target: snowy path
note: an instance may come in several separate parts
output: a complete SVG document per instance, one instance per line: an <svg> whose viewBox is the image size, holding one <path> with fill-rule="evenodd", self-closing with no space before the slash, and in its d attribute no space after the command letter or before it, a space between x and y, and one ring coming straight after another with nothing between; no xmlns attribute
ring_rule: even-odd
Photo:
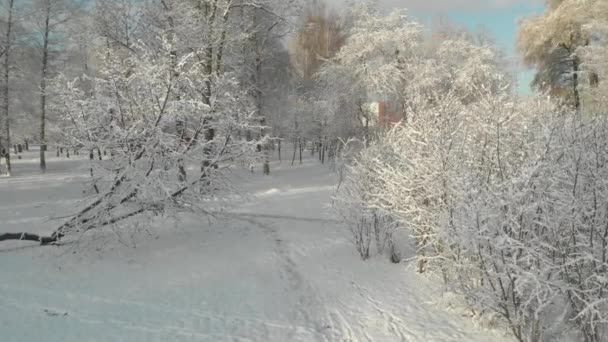
<svg viewBox="0 0 608 342"><path fill-rule="evenodd" d="M509 341L500 335L477 328L469 319L447 311L436 301L438 290L403 264L395 265L382 258L361 262L351 246L345 228L324 214L335 181L330 171L308 160L304 166L292 167L273 163L272 177L255 176L247 186L257 195L256 200L233 209L226 220L210 222L199 217L188 216L138 237L134 249L128 237L82 241L73 246L39 248L24 244L0 245L0 341L9 341L301 341ZM63 171L42 176L21 176L14 180L0 179L0 232L23 229L44 232L57 225L53 217L66 215L82 193L81 178Z"/></svg>

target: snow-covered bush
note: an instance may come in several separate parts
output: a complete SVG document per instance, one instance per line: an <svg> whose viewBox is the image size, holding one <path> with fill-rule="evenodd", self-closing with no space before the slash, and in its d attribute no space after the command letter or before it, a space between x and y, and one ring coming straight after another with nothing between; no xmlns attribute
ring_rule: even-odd
<svg viewBox="0 0 608 342"><path fill-rule="evenodd" d="M404 11L396 11L386 16L365 5L357 5L352 10L353 26L345 44L333 59L323 67L318 77L324 87L329 100L324 102L328 112L336 111L341 98L348 98L351 104L355 105L349 112L351 117L360 116L363 123L359 136L369 144L380 133L374 119L361 115L363 102L374 99L392 102L392 107L399 108L404 128L416 130L421 134L409 136L390 148L382 144L374 144L360 151L358 156L342 170L346 170L347 177L339 189L334 202L340 214L353 227L367 226L374 222L373 213L382 212L382 216L391 217L396 213L396 208L377 205L375 201L384 204L391 201L379 190L385 185L377 173L386 171L377 167L380 160L397 160L406 151L416 151L424 156L431 155L435 158L441 158L441 154L433 154L436 147L447 156L448 151L434 145L445 143L450 130L458 130L459 118L466 104L473 102L478 97L506 90L501 88L503 74L498 72L495 53L490 47L474 44L469 38L456 36L439 43L435 51L426 51L422 26L407 16ZM415 232L419 253L434 254L425 250L434 248L431 242L434 238L430 233L437 219L430 208L440 204L439 200L448 200L447 194L426 194L425 182L432 180L434 175L442 170L436 168L435 159L427 158L415 163L394 164L398 172L408 173L411 187L415 192L412 198L419 206L399 208L400 214L415 217L415 224L409 224L407 228ZM368 233L366 229L356 229L356 235ZM419 267L423 270L426 260L421 259Z"/></svg>
<svg viewBox="0 0 608 342"><path fill-rule="evenodd" d="M473 103L464 104L453 99L427 112L417 113L418 120L396 127L385 136L357 154L344 181L356 185L357 192L337 193L341 203L357 198L357 208L383 211L398 218L400 225L408 229L416 242L418 270L438 275L452 291L461 292L476 311L499 313L520 341L551 341L575 327L584 341L600 341L606 337L607 309L606 279L608 231L607 203L608 151L600 146L608 144L608 118L584 118L560 110L541 99L519 103L508 96L489 93Z"/></svg>
<svg viewBox="0 0 608 342"><path fill-rule="evenodd" d="M605 251L607 219L605 214L608 197L604 180L608 171L604 164L606 153L596 147L606 143L606 122L582 120L570 117L545 117L546 133L536 132L528 149L529 153L519 164L520 171L511 174L502 181L484 185L474 190L475 199L457 209L459 221L454 232L446 233L444 239L454 246L459 246L457 252L467 257L465 263L458 262L453 265L467 265L481 274L468 279L479 279L480 284L467 284L466 289L478 307L490 307L507 318L519 340L534 341L552 340L567 328L578 327L586 341L600 341L605 338L607 303L604 271L606 266ZM465 249L475 241L476 248ZM457 240L449 238L461 235Z"/></svg>
<svg viewBox="0 0 608 342"><path fill-rule="evenodd" d="M339 182L332 206L334 213L342 219L346 224L352 235L354 246L361 257L364 261L370 257L370 248L373 238L373 211L368 205L365 196L369 188L364 188L358 185L371 186L369 179L366 178L368 170L360 166L354 166L355 157L357 153L364 148L365 143L359 140L353 139L344 143L341 155L336 167L339 179Z"/></svg>
<svg viewBox="0 0 608 342"><path fill-rule="evenodd" d="M398 44L381 30L391 25L410 45L419 42L414 25L395 13L382 24L366 25L377 21L379 14L373 13L358 16L367 20L355 21L354 33L337 56L323 71L327 75L349 75L353 87L340 91L352 94L352 88L361 96L385 94L403 108L403 121L386 134L359 144L357 149L344 148L340 171L342 181L334 199L334 208L350 227L358 250L365 259L373 243L375 214L395 218L399 226L407 229L415 242L417 269L443 281L448 288L461 294L476 312L491 312L501 316L518 340L529 342L555 340L573 330L578 331L578 337L571 335L565 338L596 342L607 338L608 301L606 272L608 265L608 193L606 180L608 176L608 117L568 112L543 99L520 100L512 94L508 79L500 70L498 59L490 47L475 44L465 37L452 37L436 45L436 50L423 53L411 50L403 57Z"/></svg>
<svg viewBox="0 0 608 342"><path fill-rule="evenodd" d="M368 196L376 185L374 183L374 170L358 162L363 160L356 157L365 147L365 142L356 139L352 139L344 143L340 151L336 169L339 179L339 183L332 204L332 208L335 214L341 217L348 227L352 235L354 245L363 260L369 259L372 246L377 254L388 252L392 262L400 262L400 257L393 243L393 233L398 226L398 222L389 214L383 210L370 206L370 200Z"/></svg>

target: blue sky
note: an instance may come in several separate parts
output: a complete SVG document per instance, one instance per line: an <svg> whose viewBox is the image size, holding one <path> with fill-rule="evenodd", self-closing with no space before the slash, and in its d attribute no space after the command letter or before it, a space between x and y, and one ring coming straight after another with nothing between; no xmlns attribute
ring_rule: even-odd
<svg viewBox="0 0 608 342"><path fill-rule="evenodd" d="M512 61L517 74L519 92L523 94L530 93L530 83L533 77L534 72L522 66L519 57L515 51L515 39L517 28L517 22L520 18L536 14L542 13L544 7L542 3L534 2L519 2L502 7L475 9L452 9L444 11L437 11L421 10L419 15L417 11L412 10L412 14L416 16L432 16L441 13L454 22L463 24L467 27L472 30L483 27L506 53Z"/></svg>
<svg viewBox="0 0 608 342"><path fill-rule="evenodd" d="M534 72L521 66L519 58L514 50L515 38L518 20L524 17L542 13L544 5L542 0L378 0L379 6L386 10L397 7L403 7L408 9L412 15L425 24L429 24L433 18L446 17L452 22L465 25L468 29L475 30L483 27L495 40L498 46L506 52L516 69L520 93L525 94L530 92L529 85ZM327 0L331 5L342 6L346 0Z"/></svg>

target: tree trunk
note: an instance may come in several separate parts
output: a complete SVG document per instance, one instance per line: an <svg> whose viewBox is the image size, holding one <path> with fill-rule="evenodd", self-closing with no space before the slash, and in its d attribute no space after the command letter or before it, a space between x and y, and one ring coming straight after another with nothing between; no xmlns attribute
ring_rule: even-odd
<svg viewBox="0 0 608 342"><path fill-rule="evenodd" d="M40 151L40 169L44 174L46 171L46 162L45 158L46 144L45 130L46 122L46 82L48 70L48 54L49 34L50 26L49 28L50 14L50 4L47 3L43 41L42 61L42 65L40 87L40 144L41 142Z"/></svg>
<svg viewBox="0 0 608 342"><path fill-rule="evenodd" d="M322 161L322 156L323 142L322 144L321 139L319 139L319 142L317 144L317 149L319 160L320 161Z"/></svg>
<svg viewBox="0 0 608 342"><path fill-rule="evenodd" d="M33 241L38 242L42 244L49 244L57 241L57 237L49 236L40 236L35 234L27 233L5 233L0 235L0 241L14 240L27 241Z"/></svg>
<svg viewBox="0 0 608 342"><path fill-rule="evenodd" d="M281 139L279 139L278 142L278 156L279 162L283 161L281 159Z"/></svg>
<svg viewBox="0 0 608 342"><path fill-rule="evenodd" d="M254 67L255 73L252 75L254 87L253 88L256 107L256 116L260 121L261 129L259 139L261 140L266 138L266 131L264 127L266 123L265 115L263 112L263 102L261 86L262 68L262 50L263 48L258 41L258 35L256 31L252 36L255 52L255 62ZM263 144L258 145L264 156L263 165L263 175L270 175L269 154L269 145L267 142ZM253 13L253 23L256 24L258 19L256 10L254 8Z"/></svg>
<svg viewBox="0 0 608 342"><path fill-rule="evenodd" d="M325 160L325 155L327 147L326 148L326 143L323 143L322 148L319 152L321 155L321 163L324 164Z"/></svg>
<svg viewBox="0 0 608 342"><path fill-rule="evenodd" d="M168 38L172 48L170 52L171 68L171 78L170 83L179 78L180 74L177 68L178 58L177 50L175 48L175 27L173 17L168 14L169 33ZM178 143L181 145L187 145L186 140L186 123L184 119L178 116L175 123L176 136L178 137ZM187 180L187 172L183 158L177 160L178 178L179 183L185 183ZM166 11L169 11L170 9L165 2L162 2ZM180 94L176 94L175 98L178 102L181 98ZM101 161L101 153L99 157Z"/></svg>
<svg viewBox="0 0 608 342"><path fill-rule="evenodd" d="M210 29L209 36L209 41L204 53L204 57L203 72L205 76L204 80L203 97L203 103L211 107L212 87L211 79L214 72L213 63L214 58L213 39L215 39L215 35L213 30L215 19L215 14L217 9L218 8L207 3L204 3L203 12L208 21L208 25ZM204 149L203 161L201 167L201 172L204 172L211 165L210 158L213 153L211 144L207 144ZM203 137L206 142L214 141L215 137L215 130L211 127L206 127L204 130ZM212 117L208 117L203 120L203 126L210 126ZM220 66L219 61L217 67L218 69Z"/></svg>
<svg viewBox="0 0 608 342"><path fill-rule="evenodd" d="M5 49L4 56L4 72L3 97L4 127L0 128L0 130L4 130L4 143L0 133L0 151L5 149L4 157L6 162L7 171L10 176L11 171L10 148L11 145L10 140L10 126L9 103L9 88L10 66L10 57L12 41L11 41L14 0L8 0L8 18L6 24L6 31L4 49Z"/></svg>
<svg viewBox="0 0 608 342"><path fill-rule="evenodd" d="M579 112L581 104L580 93L578 85L579 85L579 74L578 76L579 70L580 61L578 57L579 56L574 55L573 60L573 85L574 103L574 107L577 113Z"/></svg>
<svg viewBox="0 0 608 342"><path fill-rule="evenodd" d="M265 154L265 158L263 166L263 174L266 175L270 175L270 168L268 156L266 150Z"/></svg>
<svg viewBox="0 0 608 342"><path fill-rule="evenodd" d="M298 139L296 138L294 138L293 147L293 155L291 164L293 167L296 157L296 156L298 145Z"/></svg>

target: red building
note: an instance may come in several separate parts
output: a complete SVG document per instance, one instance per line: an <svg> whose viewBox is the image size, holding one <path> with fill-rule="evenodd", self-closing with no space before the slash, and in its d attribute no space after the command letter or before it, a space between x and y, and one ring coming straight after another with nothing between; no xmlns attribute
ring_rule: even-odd
<svg viewBox="0 0 608 342"><path fill-rule="evenodd" d="M377 104L378 126L385 128L390 128L401 121L403 118L403 114L401 110L397 106L386 101L378 101Z"/></svg>

